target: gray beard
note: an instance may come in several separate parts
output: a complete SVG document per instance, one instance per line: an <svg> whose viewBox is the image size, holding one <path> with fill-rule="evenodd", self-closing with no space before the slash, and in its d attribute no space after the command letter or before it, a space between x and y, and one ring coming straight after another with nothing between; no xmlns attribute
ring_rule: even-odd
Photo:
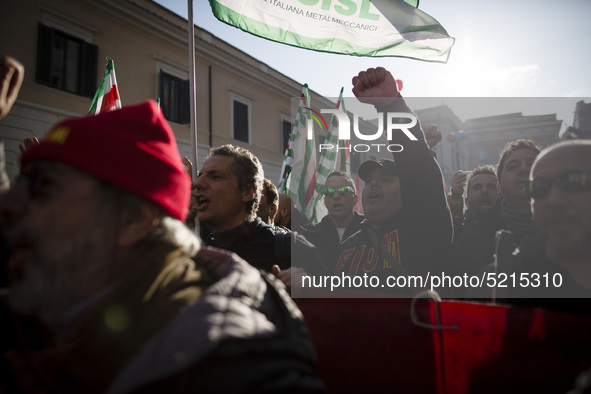
<svg viewBox="0 0 591 394"><path fill-rule="evenodd" d="M25 264L23 277L15 283L11 283L9 294L10 305L16 311L25 315L36 316L48 324L69 308L86 299L108 284L109 268L115 246L113 235L107 230L114 228L108 219L97 214L76 237L59 245L48 245L35 238L40 238L44 236L32 237L35 246L31 256Z"/></svg>

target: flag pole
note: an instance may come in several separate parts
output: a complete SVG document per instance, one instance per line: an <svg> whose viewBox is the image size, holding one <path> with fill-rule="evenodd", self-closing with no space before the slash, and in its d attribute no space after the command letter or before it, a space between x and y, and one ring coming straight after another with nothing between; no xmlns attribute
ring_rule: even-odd
<svg viewBox="0 0 591 394"><path fill-rule="evenodd" d="M188 8L188 18L189 52L190 70L189 74L190 94L190 118L191 140L192 152L193 172L191 175L192 179L196 179L196 175L198 166L197 132L196 119L196 92L195 69L195 39L193 16L193 0L187 0Z"/></svg>

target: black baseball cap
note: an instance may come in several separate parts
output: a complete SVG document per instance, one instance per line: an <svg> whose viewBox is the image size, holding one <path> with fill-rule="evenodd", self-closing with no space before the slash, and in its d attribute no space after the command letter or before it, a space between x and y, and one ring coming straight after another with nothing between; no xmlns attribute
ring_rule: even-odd
<svg viewBox="0 0 591 394"><path fill-rule="evenodd" d="M393 175L400 176L394 160L390 159L380 159L379 161L371 160L366 161L362 163L358 170L358 174L361 179L365 181L370 172L377 168L381 167Z"/></svg>

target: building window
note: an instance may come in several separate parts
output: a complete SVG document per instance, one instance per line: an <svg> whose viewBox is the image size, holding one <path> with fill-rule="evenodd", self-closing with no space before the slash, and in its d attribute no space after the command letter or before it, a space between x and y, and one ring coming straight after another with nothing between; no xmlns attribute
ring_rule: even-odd
<svg viewBox="0 0 591 394"><path fill-rule="evenodd" d="M232 114L233 136L234 139L242 142L249 143L249 104L238 100L233 98L232 103Z"/></svg>
<svg viewBox="0 0 591 394"><path fill-rule="evenodd" d="M282 121L282 137L283 149L282 154L286 150L289 143L289 138L292 131L292 125L291 121L284 119Z"/></svg>
<svg viewBox="0 0 591 394"><path fill-rule="evenodd" d="M39 23L38 30L37 65L36 76L37 83L68 92L87 97L94 97L96 89L98 47L81 39Z"/></svg>
<svg viewBox="0 0 591 394"><path fill-rule="evenodd" d="M167 73L161 69L160 71L159 95L161 108L163 114L168 121L184 124L190 123L190 103L189 80L185 80Z"/></svg>

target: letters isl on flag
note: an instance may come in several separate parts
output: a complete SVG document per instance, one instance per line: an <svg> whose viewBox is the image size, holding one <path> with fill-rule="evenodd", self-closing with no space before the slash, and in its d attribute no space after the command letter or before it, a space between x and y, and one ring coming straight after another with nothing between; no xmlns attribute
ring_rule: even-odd
<svg viewBox="0 0 591 394"><path fill-rule="evenodd" d="M404 57L433 62L447 62L454 40L436 20L418 8L417 0L351 0L346 2L302 0L210 0L210 5L215 16L221 21L263 38L294 46L318 51L361 56L382 57L387 56Z"/></svg>
<svg viewBox="0 0 591 394"><path fill-rule="evenodd" d="M111 58L107 58L107 64L104 77L96 92L89 110L88 115L97 115L97 114L121 108L121 102L118 90L113 60Z"/></svg>

